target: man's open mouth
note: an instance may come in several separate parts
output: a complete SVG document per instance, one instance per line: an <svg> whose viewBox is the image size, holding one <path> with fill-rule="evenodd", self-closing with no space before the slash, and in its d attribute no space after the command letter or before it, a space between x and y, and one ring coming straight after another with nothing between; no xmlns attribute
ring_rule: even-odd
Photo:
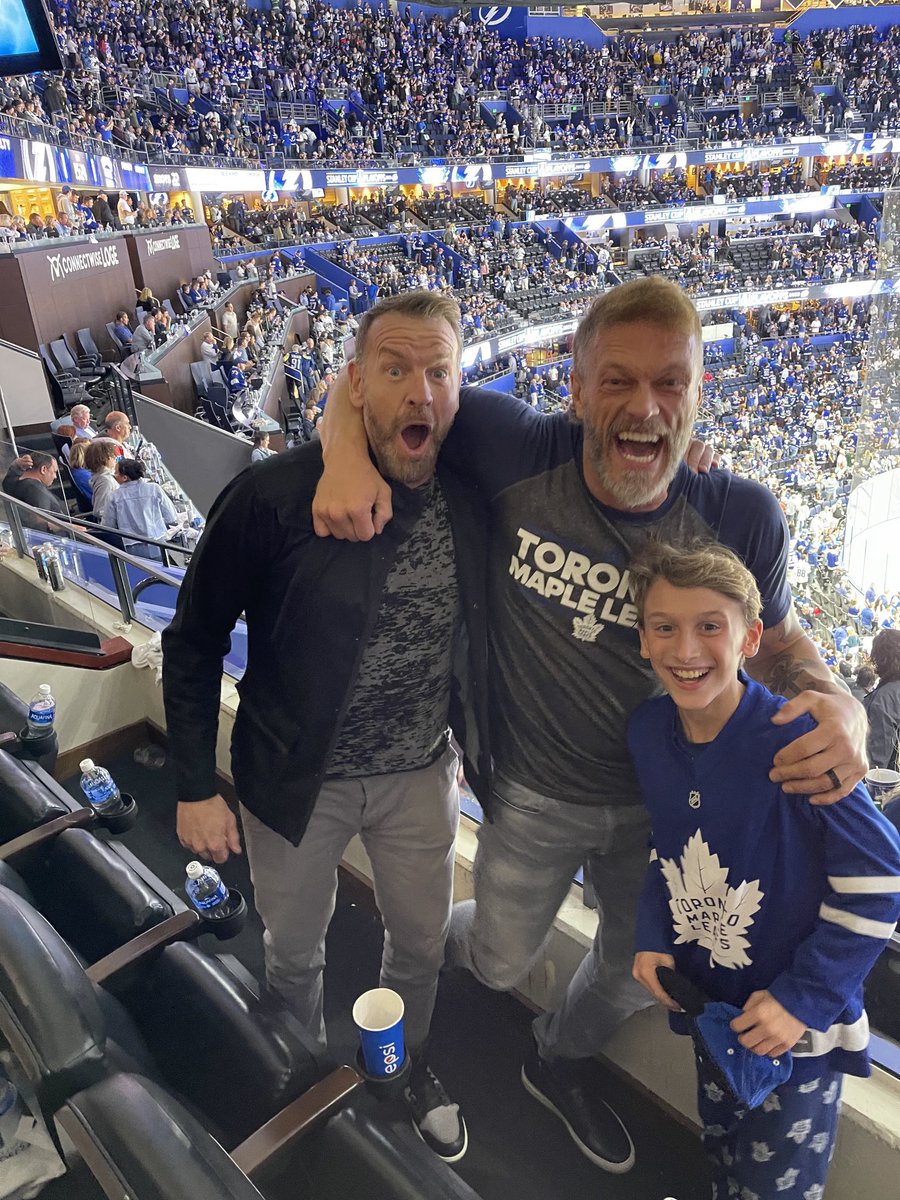
<svg viewBox="0 0 900 1200"><path fill-rule="evenodd" d="M420 450L426 442L430 434L431 430L429 425L422 423L414 423L404 427L401 431L401 437L408 449L415 451Z"/></svg>
<svg viewBox="0 0 900 1200"><path fill-rule="evenodd" d="M635 431L621 431L615 435L615 442L617 449L622 456L631 461L645 463L654 461L658 456L663 448L665 439L662 435Z"/></svg>

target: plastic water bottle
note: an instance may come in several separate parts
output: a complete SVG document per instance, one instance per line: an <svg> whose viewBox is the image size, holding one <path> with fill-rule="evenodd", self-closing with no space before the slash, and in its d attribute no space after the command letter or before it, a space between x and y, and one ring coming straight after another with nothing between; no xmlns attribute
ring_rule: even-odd
<svg viewBox="0 0 900 1200"><path fill-rule="evenodd" d="M104 768L95 765L92 759L87 758L79 763L82 774L80 786L88 802L97 813L103 815L111 815L121 812L125 807L118 787L109 772Z"/></svg>
<svg viewBox="0 0 900 1200"><path fill-rule="evenodd" d="M191 861L186 868L187 880L185 885L187 894L193 905L204 917L217 919L227 915L228 890L216 870L197 861Z"/></svg>
<svg viewBox="0 0 900 1200"><path fill-rule="evenodd" d="M55 719L56 701L52 694L50 685L45 683L40 685L37 691L30 701L27 723L27 727L30 732L37 735L43 735L52 731Z"/></svg>
<svg viewBox="0 0 900 1200"><path fill-rule="evenodd" d="M5 1076L0 1068L0 1152L4 1161L8 1160L26 1150L26 1145L17 1137L17 1131L22 1119L23 1113L16 1088Z"/></svg>

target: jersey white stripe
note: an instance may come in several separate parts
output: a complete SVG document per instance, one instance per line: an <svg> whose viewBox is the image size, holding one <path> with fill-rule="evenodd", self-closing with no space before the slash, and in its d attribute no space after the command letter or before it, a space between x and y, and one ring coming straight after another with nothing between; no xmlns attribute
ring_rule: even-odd
<svg viewBox="0 0 900 1200"><path fill-rule="evenodd" d="M818 1056L826 1054L837 1048L853 1052L863 1051L869 1043L869 1026L866 1012L864 1010L860 1017L851 1024L834 1024L825 1031L807 1029L799 1042L792 1049L792 1054L796 1057Z"/></svg>
<svg viewBox="0 0 900 1200"><path fill-rule="evenodd" d="M841 894L885 894L900 893L900 876L872 876L852 877L828 876L828 882L834 892Z"/></svg>
<svg viewBox="0 0 900 1200"><path fill-rule="evenodd" d="M820 906L819 917L823 920L828 921L861 935L886 940L892 936L896 927L895 923L887 922L881 922L865 918L832 907L824 903Z"/></svg>

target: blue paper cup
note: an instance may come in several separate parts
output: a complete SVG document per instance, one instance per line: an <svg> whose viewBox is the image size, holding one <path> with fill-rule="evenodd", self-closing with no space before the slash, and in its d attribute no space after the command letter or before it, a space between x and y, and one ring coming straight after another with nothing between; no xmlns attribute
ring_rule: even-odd
<svg viewBox="0 0 900 1200"><path fill-rule="evenodd" d="M874 802L880 807L891 793L895 792L900 785L900 772L882 768L876 768L869 771L865 777L865 783Z"/></svg>
<svg viewBox="0 0 900 1200"><path fill-rule="evenodd" d="M371 1076L388 1078L395 1074L403 1065L405 1058L403 1023L404 1006L402 998L391 989L379 988L364 992L354 1004L352 1011L353 1019L359 1030L363 1060L366 1069Z"/></svg>

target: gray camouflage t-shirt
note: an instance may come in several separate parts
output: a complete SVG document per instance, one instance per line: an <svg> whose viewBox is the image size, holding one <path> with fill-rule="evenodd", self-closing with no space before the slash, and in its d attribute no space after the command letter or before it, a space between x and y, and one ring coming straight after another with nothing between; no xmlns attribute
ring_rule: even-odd
<svg viewBox="0 0 900 1200"><path fill-rule="evenodd" d="M328 767L326 778L351 778L415 769L430 764L444 745L448 722L453 642L460 613L453 541L446 500L436 478L416 491L425 499L423 509L388 574L372 635L363 655L356 686Z"/></svg>

